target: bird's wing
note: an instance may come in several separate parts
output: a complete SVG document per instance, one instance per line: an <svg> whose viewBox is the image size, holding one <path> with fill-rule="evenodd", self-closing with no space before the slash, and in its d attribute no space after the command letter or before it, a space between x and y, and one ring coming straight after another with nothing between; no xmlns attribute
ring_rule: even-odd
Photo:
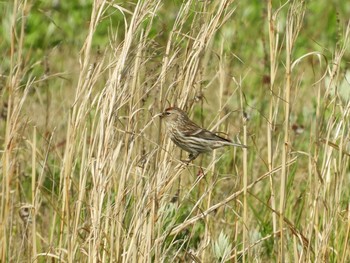
<svg viewBox="0 0 350 263"><path fill-rule="evenodd" d="M190 129L189 129L183 134L186 136L194 136L199 137L203 139L210 140L217 140L227 142L231 142L230 140L226 139L215 134L205 129L201 128L198 125L194 124L196 125L192 125Z"/></svg>

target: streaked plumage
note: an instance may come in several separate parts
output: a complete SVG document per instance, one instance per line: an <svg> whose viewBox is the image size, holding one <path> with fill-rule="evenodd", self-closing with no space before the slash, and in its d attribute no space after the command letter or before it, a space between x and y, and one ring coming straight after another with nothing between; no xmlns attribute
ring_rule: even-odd
<svg viewBox="0 0 350 263"><path fill-rule="evenodd" d="M190 153L188 162L194 160L199 154L212 151L214 149L226 146L234 146L246 148L246 146L241 144L235 143L229 140L219 136L199 126L190 120L187 115L184 111L176 107L169 107L162 113L161 117L165 122L168 134L173 142L178 146L184 150Z"/></svg>

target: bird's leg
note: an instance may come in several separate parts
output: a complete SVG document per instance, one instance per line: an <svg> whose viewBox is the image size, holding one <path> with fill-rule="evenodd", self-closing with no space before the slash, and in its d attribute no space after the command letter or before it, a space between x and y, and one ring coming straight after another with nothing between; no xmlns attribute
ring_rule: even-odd
<svg viewBox="0 0 350 263"><path fill-rule="evenodd" d="M190 153L187 160L180 160L182 161L188 165L190 162L197 158L199 154L196 154Z"/></svg>
<svg viewBox="0 0 350 263"><path fill-rule="evenodd" d="M190 153L188 159L189 157L189 162L192 161L197 158L199 154L198 153L196 154Z"/></svg>

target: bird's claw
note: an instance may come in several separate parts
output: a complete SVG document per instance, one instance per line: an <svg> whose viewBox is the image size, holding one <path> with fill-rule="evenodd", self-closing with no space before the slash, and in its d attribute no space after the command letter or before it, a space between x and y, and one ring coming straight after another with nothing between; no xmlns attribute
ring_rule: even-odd
<svg viewBox="0 0 350 263"><path fill-rule="evenodd" d="M189 159L185 159L187 160L182 160L180 161L187 165L189 165L189 163L193 160Z"/></svg>

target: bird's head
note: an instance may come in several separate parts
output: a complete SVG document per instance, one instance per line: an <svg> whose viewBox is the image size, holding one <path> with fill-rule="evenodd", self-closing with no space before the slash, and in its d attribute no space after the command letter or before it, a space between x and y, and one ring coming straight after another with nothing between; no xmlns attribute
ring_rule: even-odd
<svg viewBox="0 0 350 263"><path fill-rule="evenodd" d="M175 123L181 120L182 119L187 117L186 113L182 110L176 107L172 107L165 109L165 111L160 115L161 119L163 119L167 124L174 123Z"/></svg>

